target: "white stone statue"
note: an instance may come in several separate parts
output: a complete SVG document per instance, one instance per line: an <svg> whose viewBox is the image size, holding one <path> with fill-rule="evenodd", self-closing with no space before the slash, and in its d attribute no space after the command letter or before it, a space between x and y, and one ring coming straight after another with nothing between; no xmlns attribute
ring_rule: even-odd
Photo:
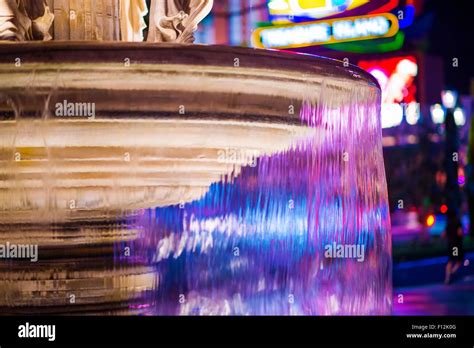
<svg viewBox="0 0 474 348"><path fill-rule="evenodd" d="M144 16L148 13L147 5L145 0L121 0L120 7L121 40L122 41L143 41L143 31L147 26L144 20Z"/></svg>
<svg viewBox="0 0 474 348"><path fill-rule="evenodd" d="M46 0L0 0L0 40L11 40L15 41L34 40L50 40L51 36L49 32L54 17L47 4Z"/></svg>
<svg viewBox="0 0 474 348"><path fill-rule="evenodd" d="M147 27L143 17L148 13L146 0L84 0L80 2L69 0L0 0L0 40L22 41L29 40L80 40L127 41L143 41L143 30ZM147 40L153 42L166 42L191 43L195 40L193 34L197 27L198 23L204 19L212 8L213 0L151 0L150 20Z"/></svg>
<svg viewBox="0 0 474 348"><path fill-rule="evenodd" d="M193 34L197 28L198 23L202 21L207 16L211 10L213 5L213 0L152 0L150 11L150 17L149 32L147 41L156 42L167 42L190 43L194 43L194 38Z"/></svg>

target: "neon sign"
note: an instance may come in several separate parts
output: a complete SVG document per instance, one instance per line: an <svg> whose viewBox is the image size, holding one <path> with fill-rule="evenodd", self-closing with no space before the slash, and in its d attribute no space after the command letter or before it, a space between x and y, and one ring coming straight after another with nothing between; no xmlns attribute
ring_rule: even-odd
<svg viewBox="0 0 474 348"><path fill-rule="evenodd" d="M390 38L385 38L377 40L368 40L342 43L323 46L332 50L357 53L382 53L391 51L395 51L401 49L403 45L405 37L403 31L399 31L394 37Z"/></svg>
<svg viewBox="0 0 474 348"><path fill-rule="evenodd" d="M390 11L398 5L398 0L268 0L268 5L270 20L274 23L301 22L315 20L329 17L352 16L367 14L372 14Z"/></svg>
<svg viewBox="0 0 474 348"><path fill-rule="evenodd" d="M358 7L368 2L368 0L360 0L356 1L346 0L302 0L270 0L268 4L269 11L271 16L276 16L276 18L292 17L307 17L317 19L333 15L345 11L350 8Z"/></svg>
<svg viewBox="0 0 474 348"><path fill-rule="evenodd" d="M404 116L407 123L411 125L416 125L420 117L419 105L416 98L417 90L415 80L418 74L418 66L417 59L412 56L402 56L376 60L362 60L358 62L359 66L374 76L378 81L382 91L382 106L381 110L382 124L383 129L397 126L401 124Z"/></svg>
<svg viewBox="0 0 474 348"><path fill-rule="evenodd" d="M289 24L267 27L258 28L253 35L253 42L255 47L266 48L276 48L278 49L304 47L309 46L330 44L362 40L391 37L397 34L399 29L397 16L388 13L363 16L331 19L327 20L309 22L298 24Z"/></svg>

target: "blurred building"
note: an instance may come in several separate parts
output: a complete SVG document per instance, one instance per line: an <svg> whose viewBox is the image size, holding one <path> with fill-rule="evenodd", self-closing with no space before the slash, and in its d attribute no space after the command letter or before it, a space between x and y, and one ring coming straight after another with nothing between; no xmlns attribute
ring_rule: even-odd
<svg viewBox="0 0 474 348"><path fill-rule="evenodd" d="M251 40L252 34L260 23L268 22L269 17L268 4L268 0L220 0L214 2L213 12L204 20L196 34L196 43L225 45L240 46L252 46Z"/></svg>

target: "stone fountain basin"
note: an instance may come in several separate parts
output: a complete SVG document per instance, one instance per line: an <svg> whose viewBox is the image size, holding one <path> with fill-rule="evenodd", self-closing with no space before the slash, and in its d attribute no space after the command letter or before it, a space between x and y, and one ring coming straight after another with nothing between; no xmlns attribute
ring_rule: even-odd
<svg viewBox="0 0 474 348"><path fill-rule="evenodd" d="M202 198L212 184L226 177L237 177L242 166L255 165L258 157L269 156L289 149L310 138L324 141L325 130L306 126L299 116L302 103L309 100L317 105L319 97L329 92L335 95L357 84L368 93L376 93L377 85L374 79L357 68L347 68L341 63L320 58L270 51L212 46L194 46L147 44L50 42L46 43L13 43L0 45L0 183L0 222L37 221L53 213L55 221L98 218L139 209L181 204ZM94 105L94 115L57 116L57 105L66 103ZM334 108L342 107L342 100L334 99Z"/></svg>
<svg viewBox="0 0 474 348"><path fill-rule="evenodd" d="M374 78L357 68L329 59L271 51L213 46L194 46L118 43L33 42L0 44L0 243L33 243L39 246L41 257L38 263L5 263L0 269L0 313L98 313L131 314L147 312L146 305L154 306L157 295L170 310L158 305L159 313L184 313L173 309L176 295L166 282L166 275L173 272L172 258L162 259L160 251L183 251L181 240L190 242L181 215L193 211L187 204L203 198L213 184L222 187L239 179L252 200L252 206L232 229L232 238L247 246L241 265L224 256L225 249L233 250L223 235L215 232L216 244L211 252L191 252L186 275L197 281L198 287L188 295L192 304L202 301L211 313L226 299L226 287L231 285L226 268L235 270L244 301L256 314L289 313L282 306L261 310L251 304L265 292L269 301L277 291L286 300L292 283L305 285L300 292L311 306L307 313L380 313L390 308L384 297L390 290L388 217L377 211L377 204L384 206L385 182L380 164L381 152L377 106L379 88ZM343 235L341 231L323 227L307 228L303 233L319 237L309 238L306 250L296 244L305 221L315 221L315 212L336 211L332 195L353 203L357 194L362 198L356 211L364 214L382 247L368 255L372 263L367 269L347 262L350 271L332 274L330 265L307 268L320 237ZM222 201L219 206L225 213L208 213L203 206L195 218L204 224L216 218L231 219L248 203L228 209ZM290 218L282 188L297 187L303 183L295 209L303 218ZM332 295L328 292L305 292L308 284L327 284L327 278L336 282L332 289L349 289L356 297ZM57 115L57 106L70 103L94 106L94 115ZM334 159L359 141L361 150L347 167ZM276 289L261 287L262 276L270 284L279 284L277 274L289 274L292 278ZM252 228L256 223L261 225L261 233L240 234L240 226ZM370 232L352 227L348 235L367 239ZM155 217L160 211L174 222L173 229ZM209 296L205 285L209 281L220 286L210 293L219 295L217 299ZM319 195L327 199L316 207L304 204ZM315 169L324 156L330 156L322 173ZM346 311L337 312L333 305L339 298ZM269 243L279 228L287 230ZM68 300L72 292L78 300L74 306ZM334 122L317 123L320 115ZM285 264L295 270L292 275L284 271ZM124 252L127 245L133 251L131 258ZM265 210L260 206L258 195L263 196ZM379 269L376 256L381 256Z"/></svg>

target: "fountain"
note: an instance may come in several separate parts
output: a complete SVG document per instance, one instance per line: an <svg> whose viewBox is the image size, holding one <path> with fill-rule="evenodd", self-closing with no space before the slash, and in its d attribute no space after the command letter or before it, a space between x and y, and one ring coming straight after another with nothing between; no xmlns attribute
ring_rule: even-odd
<svg viewBox="0 0 474 348"><path fill-rule="evenodd" d="M56 4L37 17L25 13L0 16L0 38L21 40L0 45L0 313L86 314L209 315L376 315L391 314L391 242L386 183L382 156L379 87L372 77L356 67L320 57L235 47L189 45L195 26L209 12L212 1L192 1L184 8L181 1L167 0L175 5L165 9L153 1L148 42L115 42L83 41L26 41L37 38L63 37L65 30ZM131 1L125 17L121 1L117 35L125 41L141 40L143 1ZM3 30L1 18L8 18L8 23L49 23L39 36L27 36L33 30ZM28 259L28 246L37 246L39 260ZM42 19L52 12L59 23Z"/></svg>

